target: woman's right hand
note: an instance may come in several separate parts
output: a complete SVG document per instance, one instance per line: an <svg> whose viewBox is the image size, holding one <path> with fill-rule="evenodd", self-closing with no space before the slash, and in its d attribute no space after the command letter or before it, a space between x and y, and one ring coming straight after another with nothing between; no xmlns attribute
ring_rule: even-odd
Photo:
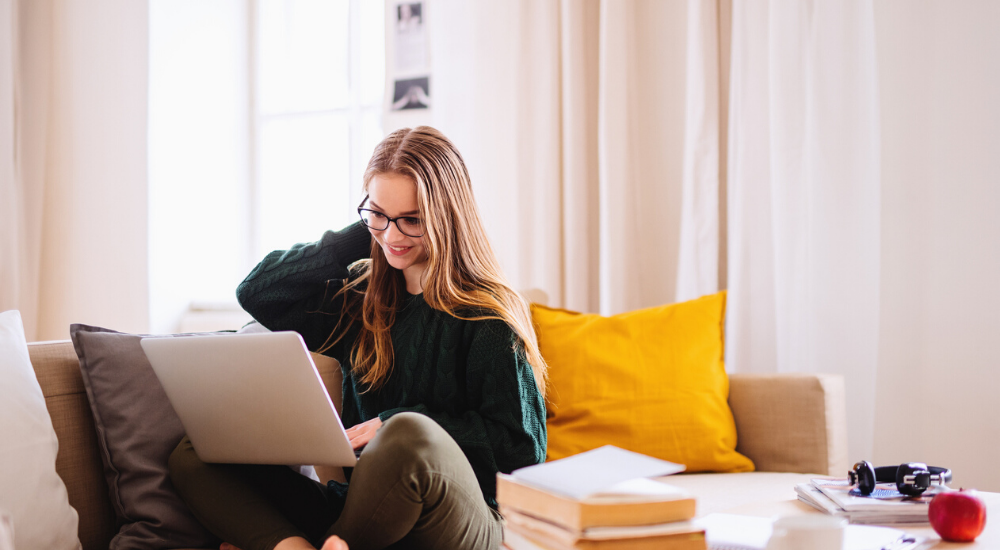
<svg viewBox="0 0 1000 550"><path fill-rule="evenodd" d="M376 417L347 429L346 432L353 449L357 450L362 448L368 444L374 437L378 429L381 427L382 423L379 417Z"/></svg>

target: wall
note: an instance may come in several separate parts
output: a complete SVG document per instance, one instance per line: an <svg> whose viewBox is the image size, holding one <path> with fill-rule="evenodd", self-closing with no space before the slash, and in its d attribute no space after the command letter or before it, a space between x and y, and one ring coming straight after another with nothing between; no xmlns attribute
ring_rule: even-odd
<svg viewBox="0 0 1000 550"><path fill-rule="evenodd" d="M1000 333L1000 176L1000 34L996 33L1000 4L991 0L952 2L881 0L875 4L882 119L882 241L881 328L874 460L883 465L917 460L954 469L956 485L1000 492L1000 472L994 464L1000 453L1000 417L994 409L1000 382L995 343Z"/></svg>

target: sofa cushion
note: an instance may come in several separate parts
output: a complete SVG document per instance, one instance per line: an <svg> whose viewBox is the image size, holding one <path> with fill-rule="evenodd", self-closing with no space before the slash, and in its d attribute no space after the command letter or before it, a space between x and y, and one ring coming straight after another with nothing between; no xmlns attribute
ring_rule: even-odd
<svg viewBox="0 0 1000 550"><path fill-rule="evenodd" d="M57 440L43 394L32 367L19 311L13 310L0 313L0 420L0 510L10 514L13 522L14 546L23 549L42 548L60 550L80 549L80 543L77 535L78 515L70 506L66 487L56 471L56 457L59 444Z"/></svg>
<svg viewBox="0 0 1000 550"><path fill-rule="evenodd" d="M723 362L723 326L726 294L722 292L686 302L640 310L609 317L533 305L532 312L541 353L549 365L548 414L548 460L555 460L608 444L686 465L687 471L742 472L753 470L753 462L735 451L737 433L728 401L728 381Z"/></svg>
<svg viewBox="0 0 1000 550"><path fill-rule="evenodd" d="M657 479L682 489L697 496L697 515L702 516L713 513L728 513L752 515L770 515L775 510L788 510L788 513L815 513L814 509L798 500L794 485L801 483L808 483L810 479L817 476L811 474L764 472L756 472L723 474L709 473L672 475Z"/></svg>
<svg viewBox="0 0 1000 550"><path fill-rule="evenodd" d="M184 430L140 346L142 335L126 334L92 326L73 324L70 330L93 415L110 495L120 528L110 544L111 549L144 548L148 549L203 548L217 546L219 541L196 520L172 487L167 470L167 458L183 436Z"/></svg>

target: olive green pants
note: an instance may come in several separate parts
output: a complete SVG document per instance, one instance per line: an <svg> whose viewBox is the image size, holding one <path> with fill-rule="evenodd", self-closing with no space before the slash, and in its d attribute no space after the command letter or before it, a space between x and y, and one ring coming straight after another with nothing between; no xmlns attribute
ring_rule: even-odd
<svg viewBox="0 0 1000 550"><path fill-rule="evenodd" d="M213 534L245 550L270 550L280 541L293 536L303 537L318 547L332 534L343 538L352 550L392 548L491 549L499 548L502 538L501 516L487 505L470 464L454 440L434 421L421 414L400 413L387 420L366 447L355 466L345 500L338 492L282 466L207 464L199 459L186 436L171 455L169 465L172 482L197 519Z"/></svg>

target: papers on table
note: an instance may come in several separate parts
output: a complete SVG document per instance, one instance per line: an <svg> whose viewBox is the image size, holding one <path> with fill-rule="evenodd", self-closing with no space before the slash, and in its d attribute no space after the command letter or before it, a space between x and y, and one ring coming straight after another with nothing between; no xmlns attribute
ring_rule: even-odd
<svg viewBox="0 0 1000 550"><path fill-rule="evenodd" d="M706 531L706 540L709 550L764 550L771 536L773 520L765 517L746 516L720 513L712 513L692 521Z"/></svg>
<svg viewBox="0 0 1000 550"><path fill-rule="evenodd" d="M890 484L886 487L878 486L885 491L881 498L866 497L853 493L847 479L839 479L813 478L811 482L796 485L795 489L799 500L825 513L846 518L853 524L910 524L915 523L924 524L928 522L928 508L930 500L935 492L929 491L920 497L906 497L898 493L893 497L889 491L895 492L895 484Z"/></svg>
<svg viewBox="0 0 1000 550"><path fill-rule="evenodd" d="M706 530L706 539L709 550L765 550L771 535L773 519L768 518L716 513L692 520L696 524ZM844 550L883 550L887 548L894 550L914 550L925 547L930 541L925 537L909 535L901 530L884 527L849 525L844 530Z"/></svg>

